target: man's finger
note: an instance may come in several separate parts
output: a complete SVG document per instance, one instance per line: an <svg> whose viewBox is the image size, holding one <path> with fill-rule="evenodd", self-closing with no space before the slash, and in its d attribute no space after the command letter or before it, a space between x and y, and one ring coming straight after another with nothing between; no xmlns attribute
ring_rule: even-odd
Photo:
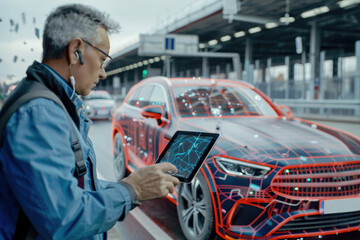
<svg viewBox="0 0 360 240"><path fill-rule="evenodd" d="M170 171L174 173L177 173L178 171L176 167L174 167L176 166L168 162L163 162L161 163L156 164L154 165L158 167L157 168L164 172Z"/></svg>
<svg viewBox="0 0 360 240"><path fill-rule="evenodd" d="M175 177L172 177L172 182L174 186L177 186L179 183L179 179Z"/></svg>
<svg viewBox="0 0 360 240"><path fill-rule="evenodd" d="M169 193L173 193L174 191L174 184L171 182L167 182L165 186L166 192L167 192L165 196Z"/></svg>

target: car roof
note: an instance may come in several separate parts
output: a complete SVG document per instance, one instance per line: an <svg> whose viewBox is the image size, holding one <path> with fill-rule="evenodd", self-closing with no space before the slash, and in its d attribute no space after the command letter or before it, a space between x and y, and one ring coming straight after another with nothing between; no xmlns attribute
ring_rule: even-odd
<svg viewBox="0 0 360 240"><path fill-rule="evenodd" d="M169 78L160 76L158 77L151 77L140 81L144 84L148 82L162 82L169 86L170 87L179 86L194 85L198 85L211 86L215 84L216 85L241 85L253 88L254 86L247 82L240 80L219 79L203 78L199 77L187 78Z"/></svg>

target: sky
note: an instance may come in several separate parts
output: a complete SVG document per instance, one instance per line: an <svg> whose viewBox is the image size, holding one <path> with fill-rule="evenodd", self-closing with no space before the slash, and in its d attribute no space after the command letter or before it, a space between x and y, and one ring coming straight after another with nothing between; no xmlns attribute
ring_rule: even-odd
<svg viewBox="0 0 360 240"><path fill-rule="evenodd" d="M136 41L139 35L149 33L173 18L180 15L194 4L194 0L92 0L82 1L55 0L0 0L0 83L5 83L10 84L23 78L25 75L27 67L32 64L34 60L41 61L42 47L42 36L45 20L49 13L57 7L64 4L73 3L81 3L92 6L100 10L109 14L112 19L120 23L121 29L119 33L110 35L110 45L111 43L110 55L115 53L124 47ZM35 35L36 28L39 32L39 38Z"/></svg>

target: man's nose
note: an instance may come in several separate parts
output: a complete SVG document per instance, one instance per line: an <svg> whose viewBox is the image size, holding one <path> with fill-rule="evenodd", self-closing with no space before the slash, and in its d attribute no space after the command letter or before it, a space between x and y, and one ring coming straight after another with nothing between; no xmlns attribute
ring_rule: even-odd
<svg viewBox="0 0 360 240"><path fill-rule="evenodd" d="M99 78L102 80L106 79L107 75L107 74L104 68L101 68L99 75Z"/></svg>

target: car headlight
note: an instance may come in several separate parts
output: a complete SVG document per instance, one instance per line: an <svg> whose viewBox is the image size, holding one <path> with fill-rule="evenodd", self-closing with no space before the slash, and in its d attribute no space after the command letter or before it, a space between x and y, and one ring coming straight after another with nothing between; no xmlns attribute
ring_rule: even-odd
<svg viewBox="0 0 360 240"><path fill-rule="evenodd" d="M220 157L215 157L216 162L221 169L225 172L234 175L249 177L263 178L272 169L269 167L263 166L246 162L244 162L237 160Z"/></svg>

